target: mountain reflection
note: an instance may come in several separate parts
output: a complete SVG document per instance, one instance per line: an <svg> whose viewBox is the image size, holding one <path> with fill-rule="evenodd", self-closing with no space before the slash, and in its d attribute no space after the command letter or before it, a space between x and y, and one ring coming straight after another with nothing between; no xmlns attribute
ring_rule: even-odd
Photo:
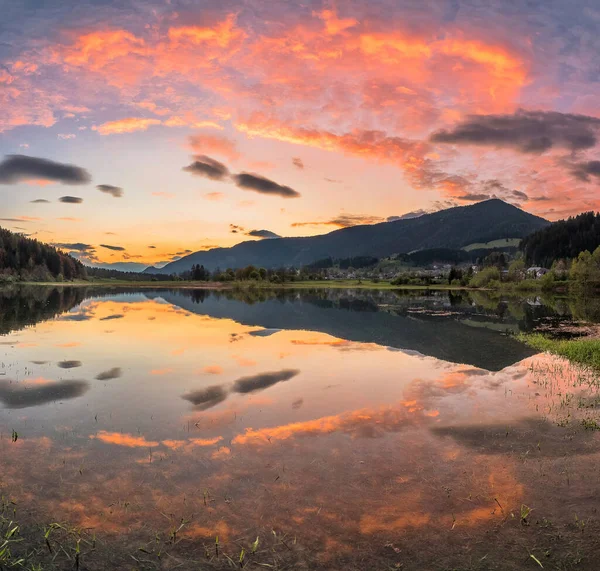
<svg viewBox="0 0 600 571"><path fill-rule="evenodd" d="M282 330L308 330L322 332L351 343L370 344L419 353L452 362L463 363L490 370L498 371L533 354L532 350L503 333L531 328L533 323L542 319L563 319L566 315L595 317L598 312L596 306L584 300L575 300L568 306L561 300L545 300L543 304L511 299L501 300L489 297L483 292L414 293L405 291L299 290L279 290L257 289L238 290L152 289L136 292L126 288L69 287L59 288L28 286L0 290L0 333L4 334L57 316L62 321L122 321L126 315L117 306L107 315L96 315L97 304L106 298L139 301L144 299L163 300L184 312L224 319L231 319L240 324L262 328L247 333L258 338L271 336ZM240 340L234 332L229 341ZM149 322L157 316L148 316Z"/></svg>
<svg viewBox="0 0 600 571"><path fill-rule="evenodd" d="M535 506L537 517L558 522L552 531L577 542L583 534L573 523L574 512L590 521L596 482L598 384L590 375L549 356L538 354L516 362L523 350L505 332L517 330L548 314L559 320L557 308L516 300L491 299L483 295L407 295L390 292L213 292L89 290L84 301L54 318L5 336L0 374L0 437L2 495L18 505L24 528L38 531L56 521L98 537L97 548L83 550L81 569L127 568L132 557L153 559L149 569L167 566L223 568L260 537L257 553L248 555L246 567L277 564L277 568L362 569L368 553L369 568L392 569L405 559L416 569L434 569L441 555L469 541L483 562L491 533L502 533L524 553L526 545L543 545L549 534L546 526L525 525L518 519L522 505ZM206 545L213 552L217 535L222 558L206 557ZM59 529L52 529L51 546L58 547ZM458 555L451 568L462 569ZM50 560L55 554L40 550Z"/></svg>
<svg viewBox="0 0 600 571"><path fill-rule="evenodd" d="M347 292L335 290L307 291L210 292L206 290L172 290L146 293L149 299L162 299L189 312L219 318L228 318L245 325L263 327L266 333L252 332L254 336L266 336L280 330L309 330L323 332L338 338L362 344L370 343L405 350L414 351L448 361L468 364L490 370L500 370L533 354L533 350L501 333L515 327L518 321L505 312L498 311L499 304L492 310L474 304L470 299L446 294L418 297L388 292ZM477 335L473 335L473 326L478 328Z"/></svg>

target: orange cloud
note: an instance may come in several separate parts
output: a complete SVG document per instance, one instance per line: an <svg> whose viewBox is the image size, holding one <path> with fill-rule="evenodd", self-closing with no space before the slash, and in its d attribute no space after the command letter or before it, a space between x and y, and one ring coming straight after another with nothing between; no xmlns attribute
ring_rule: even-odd
<svg viewBox="0 0 600 571"><path fill-rule="evenodd" d="M25 379L25 383L32 385L46 385L54 382L53 380L47 379L43 377L37 377L39 378L29 379Z"/></svg>
<svg viewBox="0 0 600 571"><path fill-rule="evenodd" d="M237 160L240 156L234 141L223 136L200 133L195 135L190 136L188 140L190 148L196 153L203 154L214 154L221 155L231 160Z"/></svg>
<svg viewBox="0 0 600 571"><path fill-rule="evenodd" d="M430 143L388 136L383 131L364 131L356 129L343 135L339 135L328 131L291 126L267 117L261 113L257 113L245 121L236 122L236 128L250 136L256 136L316 147L324 150L341 152L345 154L394 164L402 168L415 186L422 187L431 182L435 175L428 154L431 150Z"/></svg>
<svg viewBox="0 0 600 571"><path fill-rule="evenodd" d="M150 371L150 374L156 376L160 376L168 374L174 371L173 370L172 368L162 368L160 369L154 369Z"/></svg>
<svg viewBox="0 0 600 571"><path fill-rule="evenodd" d="M208 366L204 367L202 371L207 374L218 375L222 374L223 372L223 368L217 365L213 365L215 366Z"/></svg>
<svg viewBox="0 0 600 571"><path fill-rule="evenodd" d="M236 361L239 366L244 367L252 367L258 364L257 363L257 362L251 359L238 355L232 355L232 359Z"/></svg>
<svg viewBox="0 0 600 571"><path fill-rule="evenodd" d="M396 432L407 426L413 426L422 421L422 417L416 414L424 409L415 401L401 401L397 407L386 407L374 410L366 409L348 412L333 416L323 417L318 419L255 430L249 427L245 433L238 435L232 440L233 444L249 445L262 445L297 437L315 436L339 432L354 436L362 434L373 434L385 432Z"/></svg>
<svg viewBox="0 0 600 571"><path fill-rule="evenodd" d="M280 121L293 116L310 123L351 118L363 128L373 128L380 119L395 129L412 129L416 119L423 124L438 120L448 111L487 112L513 109L520 89L529 82L529 62L514 49L469 32L451 29L441 38L435 30L408 31L401 25L394 26L392 31L381 31L381 22L339 17L335 10L327 9L314 13L312 18L294 26L267 27L260 35L250 29L241 29L234 13L204 26L172 26L162 33L137 35L127 30L100 30L67 36L72 42L51 46L40 59L39 53L23 54L20 66L3 79L10 86L20 82L31 66L60 65L66 72L72 70L91 75L93 81L108 83L121 91L125 101L130 102L133 95L140 95L140 103L133 104L159 115L171 116L166 125L195 124L190 118L198 107L198 96L192 93L199 83L214 97L213 116L220 120L228 118L236 108L244 113L267 107L278 113ZM148 127L132 116L124 125L119 120L100 127L107 132L129 132ZM208 118L197 121L213 127L220 128L219 123ZM381 86L382 100L371 88ZM147 78L156 78L149 86Z"/></svg>
<svg viewBox="0 0 600 571"><path fill-rule="evenodd" d="M90 439L97 439L103 442L110 444L132 448L142 448L155 447L159 445L159 443L154 441L149 441L141 436L136 436L129 434L103 431L99 431L96 435L90 435Z"/></svg>
<svg viewBox="0 0 600 571"><path fill-rule="evenodd" d="M223 459L228 458L231 454L231 449L227 447L223 447L212 453L211 458L214 459Z"/></svg>
<svg viewBox="0 0 600 571"><path fill-rule="evenodd" d="M335 339L333 340L291 340L291 344L301 346L324 346L336 348L342 351L375 351L385 349L381 346L373 343L359 343L341 339Z"/></svg>
<svg viewBox="0 0 600 571"><path fill-rule="evenodd" d="M188 441L196 446L205 447L212 446L223 440L223 438L221 437L214 437L216 438L206 439L197 438L193 439L191 439Z"/></svg>
<svg viewBox="0 0 600 571"><path fill-rule="evenodd" d="M161 121L157 119L139 118L130 117L123 119L104 123L98 126L94 126L93 129L97 131L102 135L129 133L137 131L145 131L151 126L161 124Z"/></svg>
<svg viewBox="0 0 600 571"><path fill-rule="evenodd" d="M4 129L23 124L53 125L57 110L79 113L95 108L94 94L109 85L116 104L130 106L130 116L93 127L102 135L144 131L153 125L223 129L222 122L230 120L242 134L308 146L396 166L404 171L408 183L417 189L436 190L449 198L464 198L472 180L460 167L461 176L451 176L425 137L433 130L470 113L514 112L524 87L532 81L530 53L475 28L449 26L441 32L434 26L413 26L409 20L391 22L343 17L334 8L317 11L293 24L266 25L256 28L243 26L232 13L218 19L207 15L202 25L180 25L182 20L172 19L167 26L134 33L123 28L64 33L63 40L41 51L25 52L0 78L4 88L0 94L0 124ZM195 153L222 156L234 162L241 157L235 141L227 137L203 133L192 136L188 142ZM69 93L53 80L46 89L32 84L32 78L57 69L82 79L87 88L83 94ZM137 116L142 109L155 117ZM198 109L205 109L206 116L196 116Z"/></svg>
<svg viewBox="0 0 600 571"><path fill-rule="evenodd" d="M220 436L218 437L210 438L206 439L198 438L194 438L186 440L165 440L161 442L161 444L172 450L185 449L189 449L195 447L207 447L214 446L224 439Z"/></svg>
<svg viewBox="0 0 600 571"><path fill-rule="evenodd" d="M169 39L175 43L186 47L190 44L200 45L208 43L214 44L222 48L229 48L235 45L247 37L246 33L237 27L235 23L236 18L234 14L230 14L223 22L218 23L213 27L209 27L187 26L175 28L171 28L168 33Z"/></svg>

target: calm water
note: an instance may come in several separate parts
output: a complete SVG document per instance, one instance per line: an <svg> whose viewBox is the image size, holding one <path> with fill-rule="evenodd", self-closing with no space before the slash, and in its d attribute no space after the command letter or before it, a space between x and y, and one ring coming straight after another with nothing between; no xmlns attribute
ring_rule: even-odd
<svg viewBox="0 0 600 571"><path fill-rule="evenodd" d="M104 291L41 288L0 292L0 489L5 517L19 522L24 541L12 547L15 554L31 550L46 569L204 569L237 567L283 569L531 569L597 569L600 496L600 439L595 406L600 403L595 376L546 355L537 355L509 335L542 322L594 314L593 304L541 299L494 299L483 296L353 291L224 293L195 290ZM44 525L61 523L50 532L47 546Z"/></svg>

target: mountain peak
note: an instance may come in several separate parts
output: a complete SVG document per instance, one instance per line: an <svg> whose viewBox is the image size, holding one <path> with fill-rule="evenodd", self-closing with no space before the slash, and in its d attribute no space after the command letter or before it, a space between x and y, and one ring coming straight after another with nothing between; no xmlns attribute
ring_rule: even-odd
<svg viewBox="0 0 600 571"><path fill-rule="evenodd" d="M459 249L472 243L485 242L507 238L522 238L550 223L499 199L494 198L478 203L461 207L456 207L413 218L371 225L360 225L336 230L324 235L306 237L244 242L230 248L221 248L193 253L154 272L169 274L187 271L195 264L200 264L209 270L244 267L250 265L268 268L305 265L327 257L342 258L358 256L384 257L418 250L443 247Z"/></svg>

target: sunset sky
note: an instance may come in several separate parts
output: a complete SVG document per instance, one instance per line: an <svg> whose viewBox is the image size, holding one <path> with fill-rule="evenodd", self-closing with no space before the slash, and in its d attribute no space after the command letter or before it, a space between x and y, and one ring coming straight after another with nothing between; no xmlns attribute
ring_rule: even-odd
<svg viewBox="0 0 600 571"><path fill-rule="evenodd" d="M0 0L0 225L60 246L88 262L133 262L146 265L170 261L194 251L266 237L311 235L354 224L369 223L498 197L552 220L600 207L600 58L600 6L593 0L530 0L369 0L322 2L137 0Z"/></svg>

